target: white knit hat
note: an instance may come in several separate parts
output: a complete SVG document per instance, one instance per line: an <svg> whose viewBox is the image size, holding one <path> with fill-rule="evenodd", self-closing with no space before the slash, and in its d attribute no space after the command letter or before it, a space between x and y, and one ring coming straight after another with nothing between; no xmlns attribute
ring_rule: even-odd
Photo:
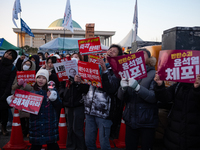
<svg viewBox="0 0 200 150"><path fill-rule="evenodd" d="M49 71L45 69L41 69L37 72L36 77L36 78L40 75L44 76L45 77L46 77L48 83L49 79Z"/></svg>

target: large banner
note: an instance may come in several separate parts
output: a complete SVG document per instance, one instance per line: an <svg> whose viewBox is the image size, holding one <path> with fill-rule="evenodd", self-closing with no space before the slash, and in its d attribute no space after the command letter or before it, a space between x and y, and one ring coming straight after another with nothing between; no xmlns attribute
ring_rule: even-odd
<svg viewBox="0 0 200 150"><path fill-rule="evenodd" d="M134 78L136 80L147 77L146 67L145 64L144 55L142 51L135 53L121 56L115 57L107 57L108 60L110 65L111 66L113 71L118 78Z"/></svg>
<svg viewBox="0 0 200 150"><path fill-rule="evenodd" d="M37 115L39 111L43 100L43 96L41 95L36 94L28 92L29 91L25 91L18 89L16 89L15 92L14 97L15 95L15 99L11 101L10 105L11 107L15 107L17 109L30 113L35 114Z"/></svg>
<svg viewBox="0 0 200 150"><path fill-rule="evenodd" d="M197 76L200 72L198 71L200 70L199 65L200 65L199 61L200 51L188 50L163 50L159 52L158 69L158 75L159 75L161 80L178 82L193 83L194 83L196 79L196 74Z"/></svg>
<svg viewBox="0 0 200 150"><path fill-rule="evenodd" d="M19 82L20 79L24 80L25 83L26 81L26 83L31 85L32 87L34 85L35 81L35 70L33 71L17 71L17 81Z"/></svg>
<svg viewBox="0 0 200 150"><path fill-rule="evenodd" d="M85 84L91 85L97 87L101 87L102 89L101 75L100 77L99 65L97 64L87 62L79 61L78 64L78 70L80 77L81 75L82 83Z"/></svg>
<svg viewBox="0 0 200 150"><path fill-rule="evenodd" d="M102 51L101 48L100 38L98 37L94 37L96 38L92 38L86 39L78 40L79 50L80 54L83 55L95 53L101 52Z"/></svg>

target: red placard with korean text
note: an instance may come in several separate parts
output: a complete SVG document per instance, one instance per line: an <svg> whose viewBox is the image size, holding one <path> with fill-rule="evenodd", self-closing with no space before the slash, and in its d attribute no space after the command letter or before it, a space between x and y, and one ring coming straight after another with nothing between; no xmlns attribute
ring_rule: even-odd
<svg viewBox="0 0 200 150"><path fill-rule="evenodd" d="M98 37L94 37L96 38L90 38L86 39L78 40L79 50L80 54L83 55L95 53L101 52L102 51L101 48L100 38Z"/></svg>
<svg viewBox="0 0 200 150"><path fill-rule="evenodd" d="M199 59L200 55L200 51L188 50L163 50L159 52L158 69L158 75L159 75L161 80L179 82L190 83L194 83L196 79L196 74L197 76L200 72L199 69L200 71L199 65L200 67Z"/></svg>
<svg viewBox="0 0 200 150"><path fill-rule="evenodd" d="M67 73L65 67L64 62L60 63L54 63L54 68L57 75L58 79L60 82L63 81L67 81L68 79Z"/></svg>
<svg viewBox="0 0 200 150"><path fill-rule="evenodd" d="M40 61L39 65L41 68L44 64L45 66L46 61L44 60L45 61Z"/></svg>
<svg viewBox="0 0 200 150"><path fill-rule="evenodd" d="M114 73L115 73L116 77L121 78L134 78L136 80L141 79L147 77L146 67L144 57L144 55L142 51L135 53L121 56L115 57L107 57L108 60L110 65L111 66Z"/></svg>
<svg viewBox="0 0 200 150"><path fill-rule="evenodd" d="M31 71L17 71L17 81L19 82L20 79L24 80L25 83L26 81L26 83L31 85L32 87L34 85L35 81L35 70Z"/></svg>
<svg viewBox="0 0 200 150"><path fill-rule="evenodd" d="M100 77L99 65L97 64L87 62L79 61L78 64L78 72L82 79L82 83L85 84L92 85L97 87L101 87L102 89L101 75Z"/></svg>
<svg viewBox="0 0 200 150"><path fill-rule="evenodd" d="M25 91L18 89L16 89L15 92L15 99L11 101L10 106L23 111L37 115L39 111L43 100L43 96L41 95L36 94L28 92L29 91Z"/></svg>
<svg viewBox="0 0 200 150"><path fill-rule="evenodd" d="M71 60L71 57L65 57L61 59L57 59L57 62L60 63L66 61Z"/></svg>
<svg viewBox="0 0 200 150"><path fill-rule="evenodd" d="M96 55L89 55L89 62L97 64L99 64L98 58L99 60L100 58L100 57Z"/></svg>

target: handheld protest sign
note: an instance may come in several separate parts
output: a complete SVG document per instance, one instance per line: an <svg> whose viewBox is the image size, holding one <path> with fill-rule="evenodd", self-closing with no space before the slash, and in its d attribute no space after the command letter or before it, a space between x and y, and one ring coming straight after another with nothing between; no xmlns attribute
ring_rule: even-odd
<svg viewBox="0 0 200 150"><path fill-rule="evenodd" d="M81 77L83 85L84 84L93 85L91 86L100 87L102 88L101 75L100 77L99 65L97 64L87 62L79 61L78 64L78 68L79 74Z"/></svg>
<svg viewBox="0 0 200 150"><path fill-rule="evenodd" d="M79 51L81 55L85 55L95 53L101 52L102 51L101 48L100 38L98 37L94 37L96 38L91 38L79 40L78 39Z"/></svg>
<svg viewBox="0 0 200 150"><path fill-rule="evenodd" d="M194 83L196 79L196 74L197 76L200 72L200 65L199 61L200 51L188 50L163 50L159 52L158 67L158 75L159 75L161 80L179 82L190 83Z"/></svg>
<svg viewBox="0 0 200 150"><path fill-rule="evenodd" d="M18 83L20 79L25 80L23 81L30 85L33 86L35 82L35 70L31 71L17 71L17 81Z"/></svg>
<svg viewBox="0 0 200 150"><path fill-rule="evenodd" d="M36 114L36 116L39 112L43 99L44 96L28 92L29 91L25 91L18 89L16 89L15 92L14 97L15 95L15 99L11 101L10 105L11 107L15 107L15 108L29 113Z"/></svg>
<svg viewBox="0 0 200 150"><path fill-rule="evenodd" d="M145 64L144 55L142 51L135 53L121 56L115 57L107 57L107 59L112 69L116 76L116 77L121 78L134 78L136 80L141 79L147 77L146 67Z"/></svg>

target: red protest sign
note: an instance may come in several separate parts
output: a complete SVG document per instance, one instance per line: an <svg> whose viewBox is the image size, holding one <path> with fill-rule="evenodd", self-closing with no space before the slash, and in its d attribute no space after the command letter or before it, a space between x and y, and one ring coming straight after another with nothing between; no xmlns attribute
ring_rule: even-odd
<svg viewBox="0 0 200 150"><path fill-rule="evenodd" d="M101 48L100 38L98 37L94 38L90 38L81 40L78 40L79 50L80 54L86 55L85 54L97 53L102 51Z"/></svg>
<svg viewBox="0 0 200 150"><path fill-rule="evenodd" d="M45 66L45 61L40 61L39 65L41 68L44 64Z"/></svg>
<svg viewBox="0 0 200 150"><path fill-rule="evenodd" d="M68 80L68 78L65 67L64 63L63 62L61 63L54 63L55 73L56 71L57 76L59 81L64 81Z"/></svg>
<svg viewBox="0 0 200 150"><path fill-rule="evenodd" d="M89 62L97 64L99 64L98 58L99 60L100 58L100 57L96 55L89 55Z"/></svg>
<svg viewBox="0 0 200 150"><path fill-rule="evenodd" d="M138 52L136 53L131 54L115 57L107 57L108 60L110 65L111 66L114 73L115 73L116 77L121 78L134 78L136 80L143 78L145 78L147 75L145 63L144 56L143 52Z"/></svg>
<svg viewBox="0 0 200 150"><path fill-rule="evenodd" d="M60 63L66 61L71 60L71 57L65 57L61 59L57 59L57 62Z"/></svg>
<svg viewBox="0 0 200 150"><path fill-rule="evenodd" d="M97 87L101 87L102 89L101 75L100 77L99 65L97 64L91 63L80 61L78 63L78 72L82 79L82 83L85 84L92 85Z"/></svg>
<svg viewBox="0 0 200 150"><path fill-rule="evenodd" d="M159 52L158 69L158 75L159 75L161 80L178 82L193 83L194 83L196 79L196 74L197 76L200 72L199 69L200 71L199 65L200 65L199 61L200 51L188 50L163 50Z"/></svg>
<svg viewBox="0 0 200 150"><path fill-rule="evenodd" d="M18 89L16 89L15 92L15 99L11 101L10 105L11 107L15 107L17 109L30 113L35 114L37 115L39 111L43 100L43 96L41 95L36 94L28 92L29 91L25 91Z"/></svg>
<svg viewBox="0 0 200 150"><path fill-rule="evenodd" d="M17 81L19 82L20 79L24 80L25 83L26 81L26 83L31 85L32 87L34 85L35 81L35 70L31 71L17 71Z"/></svg>

